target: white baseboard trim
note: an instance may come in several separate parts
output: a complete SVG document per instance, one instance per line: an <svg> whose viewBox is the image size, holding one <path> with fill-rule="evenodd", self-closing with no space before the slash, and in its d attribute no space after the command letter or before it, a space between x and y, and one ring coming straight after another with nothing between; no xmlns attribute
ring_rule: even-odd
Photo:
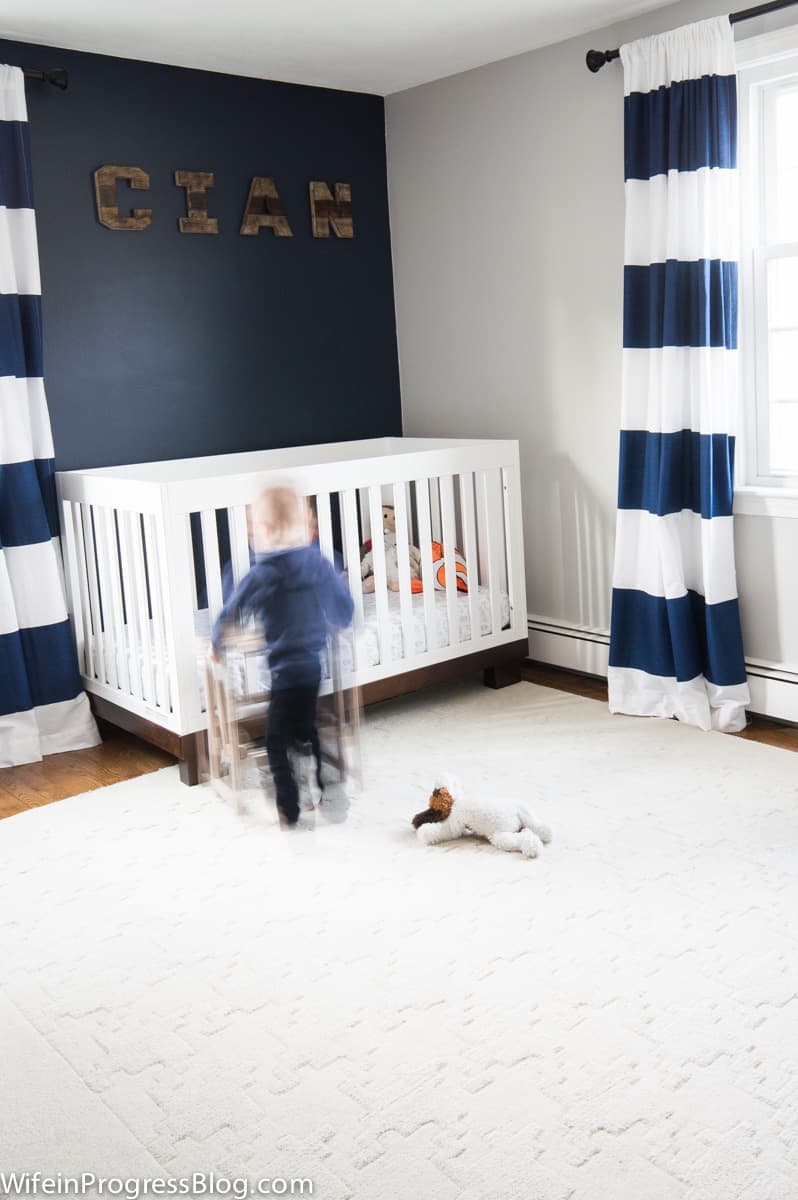
<svg viewBox="0 0 798 1200"><path fill-rule="evenodd" d="M563 622L556 622L534 615L528 615L530 656L534 660L574 671L606 677L608 668L609 631Z"/></svg>
<svg viewBox="0 0 798 1200"><path fill-rule="evenodd" d="M609 646L609 631L565 622L557 622L530 613L528 618L530 659L574 671L607 678ZM750 711L755 714L798 724L798 672L789 666L752 659L745 661L751 695Z"/></svg>
<svg viewBox="0 0 798 1200"><path fill-rule="evenodd" d="M798 724L798 676L771 672L767 669L746 663L751 700L750 712Z"/></svg>

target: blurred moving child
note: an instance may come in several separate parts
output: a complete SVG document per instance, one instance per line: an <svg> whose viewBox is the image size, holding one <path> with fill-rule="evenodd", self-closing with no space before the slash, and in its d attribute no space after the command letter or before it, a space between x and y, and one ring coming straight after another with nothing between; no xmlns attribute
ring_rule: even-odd
<svg viewBox="0 0 798 1200"><path fill-rule="evenodd" d="M253 566L226 601L212 632L212 652L217 656L227 627L243 609L254 613L262 623L268 648L271 685L266 731L266 744L282 826L295 826L299 816L299 793L288 751L299 744L309 742L317 759L317 777L321 787L321 766L316 710L321 671L320 656L331 627L345 628L352 620L353 604L347 585L331 564L309 541L306 501L289 486L267 488L252 507L258 552Z"/></svg>

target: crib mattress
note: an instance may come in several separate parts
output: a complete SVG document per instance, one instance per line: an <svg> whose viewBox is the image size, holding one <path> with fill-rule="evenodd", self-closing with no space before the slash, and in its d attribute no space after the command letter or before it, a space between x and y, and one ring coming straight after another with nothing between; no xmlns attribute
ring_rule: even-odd
<svg viewBox="0 0 798 1200"><path fill-rule="evenodd" d="M251 695L269 690L268 656L265 652L242 654L231 648L226 657L230 683L235 693ZM363 626L358 635L358 665L373 667L381 663L376 602L374 594L365 594ZM400 663L406 657L399 594L391 592L388 596L390 631L389 646L390 662ZM446 593L435 591L434 649L449 646L449 619ZM413 654L421 654L427 651L427 632L423 594L412 596L413 633L414 639ZM458 641L465 642L471 638L471 614L468 595L460 593L456 600ZM354 670L354 635L350 629L339 638L342 671L346 675ZM479 614L481 635L487 635L491 630L490 594L488 588L479 588ZM500 595L500 612L501 628L507 628L510 618L509 596L504 591ZM207 638L209 630L207 610L202 610L197 616L196 624L198 636ZM329 671L325 653L322 657L322 676L327 679Z"/></svg>
<svg viewBox="0 0 798 1200"><path fill-rule="evenodd" d="M357 638L358 666L377 666L381 663L376 602L374 594L365 594L363 627L356 634L350 629L339 637L342 671L346 675L354 670L354 639ZM236 649L233 641L225 655L225 664L230 688L239 696L259 694L269 690L268 656L265 650L244 653ZM398 664L406 657L399 594L391 592L388 596L390 662ZM205 672L205 647L211 631L208 610L204 609L195 614L195 628L199 643L197 662L197 680L204 708ZM446 593L435 591L434 649L449 646L449 619ZM427 632L423 594L412 596L413 638L413 654L427 652ZM471 614L468 594L461 594L456 597L457 635L461 643L471 638ZM487 635L491 630L490 594L488 588L479 588L478 607L481 635ZM509 597L506 592L500 592L500 614L501 628L508 627L510 619ZM328 678L329 670L324 653L322 659L322 675ZM153 676L157 680L160 668L158 661L153 661ZM117 670L120 666L120 653L117 647Z"/></svg>

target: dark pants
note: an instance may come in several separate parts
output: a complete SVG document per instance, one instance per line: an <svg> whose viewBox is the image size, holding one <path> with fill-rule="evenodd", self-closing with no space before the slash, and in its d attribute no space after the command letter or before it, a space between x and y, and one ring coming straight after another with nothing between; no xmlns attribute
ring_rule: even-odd
<svg viewBox="0 0 798 1200"><path fill-rule="evenodd" d="M316 719L318 684L285 688L272 691L267 715L266 744L269 762L276 790L276 801L279 809L288 822L295 822L299 815L299 797L298 788L288 751L302 743L309 744L316 760L317 778L320 784L321 755Z"/></svg>

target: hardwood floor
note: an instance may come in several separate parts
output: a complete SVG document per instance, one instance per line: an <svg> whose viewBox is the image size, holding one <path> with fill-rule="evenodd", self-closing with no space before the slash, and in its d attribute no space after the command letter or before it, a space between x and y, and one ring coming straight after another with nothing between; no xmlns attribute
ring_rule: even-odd
<svg viewBox="0 0 798 1200"><path fill-rule="evenodd" d="M0 819L26 810L160 769L177 761L172 756L115 727L99 723L104 740L98 747L50 756L41 762L0 769Z"/></svg>
<svg viewBox="0 0 798 1200"><path fill-rule="evenodd" d="M172 756L113 726L100 723L104 742L97 748L52 756L42 762L18 767L0 769L0 819L77 794L157 770L176 761ZM538 684L607 703L607 685L603 679L579 674L543 664L527 661L522 668L522 678ZM798 727L783 724L755 715L746 730L734 736L754 740L784 749L798 751Z"/></svg>
<svg viewBox="0 0 798 1200"><path fill-rule="evenodd" d="M522 667L522 678L533 683L607 703L607 682L601 678L584 675L548 665L527 660Z"/></svg>

